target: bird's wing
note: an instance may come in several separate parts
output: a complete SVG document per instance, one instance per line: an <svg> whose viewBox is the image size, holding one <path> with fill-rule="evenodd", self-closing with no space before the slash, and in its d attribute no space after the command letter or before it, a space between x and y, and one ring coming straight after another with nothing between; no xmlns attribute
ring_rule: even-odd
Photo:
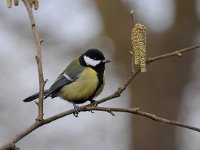
<svg viewBox="0 0 200 150"><path fill-rule="evenodd" d="M44 98L46 98L51 95L53 97L57 96L57 93L59 89L63 87L63 86L71 83L77 79L80 75L84 69L84 67L80 65L79 61L76 60L74 61L62 72L54 83L49 89L47 95L46 93Z"/></svg>

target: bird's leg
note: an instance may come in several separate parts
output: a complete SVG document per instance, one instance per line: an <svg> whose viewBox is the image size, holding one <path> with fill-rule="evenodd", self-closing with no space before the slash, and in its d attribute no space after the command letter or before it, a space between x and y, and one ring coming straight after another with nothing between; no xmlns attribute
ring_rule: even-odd
<svg viewBox="0 0 200 150"><path fill-rule="evenodd" d="M97 106L98 105L95 100L92 99L88 101L90 101L90 102L93 106ZM91 113L95 113L92 111L91 109Z"/></svg>
<svg viewBox="0 0 200 150"><path fill-rule="evenodd" d="M97 106L97 104L95 100L91 99L92 100L89 100L91 104L92 104L96 106Z"/></svg>
<svg viewBox="0 0 200 150"><path fill-rule="evenodd" d="M79 106L74 103L73 102L73 106L75 110L76 111L72 114L76 117L78 117L78 115L81 110Z"/></svg>

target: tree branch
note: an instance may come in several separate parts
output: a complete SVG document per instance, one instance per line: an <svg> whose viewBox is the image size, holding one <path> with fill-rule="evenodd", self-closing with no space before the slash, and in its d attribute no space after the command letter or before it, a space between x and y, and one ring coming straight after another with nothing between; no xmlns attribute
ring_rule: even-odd
<svg viewBox="0 0 200 150"><path fill-rule="evenodd" d="M41 44L41 40L37 31L35 21L32 10L29 4L28 0L23 0L23 1L28 13L32 28L32 30L36 46L36 56L35 56L37 64L38 69L39 83L39 94L38 113L37 120L31 125L15 136L10 142L5 144L1 147L0 146L0 150L11 149L18 149L15 145L16 143L29 134L33 131L42 126L56 120L66 116L69 115L73 114L75 112L74 108L61 113L55 115L45 119L43 119L43 104L44 88L45 82L44 82L42 65ZM141 111L137 108L123 108L101 107L95 106L102 103L115 98L121 96L122 92L126 89L133 79L140 73L140 69L136 69L135 73L133 70L132 70L129 76L125 82L120 86L118 88L114 93L96 102L96 105L89 104L81 106L80 109L82 111L102 111L107 112L113 115L115 114L112 112L122 112L134 114L141 116L160 122L181 127L200 132L200 128L195 127L178 122L159 117L153 114L148 113L143 111ZM170 53L167 53L162 55L149 58L146 62L148 64L163 59L174 56L182 56L183 53L191 51L195 49L199 49L200 48L200 44L198 44L193 46L175 51Z"/></svg>
<svg viewBox="0 0 200 150"><path fill-rule="evenodd" d="M132 71L126 81L120 86L118 88L114 93L98 101L97 100L97 104L99 104L115 98L119 97L121 94L127 87L136 76L140 73L140 69L138 69L134 72ZM174 51L175 52L167 53L162 55L151 57L146 61L147 65L151 63L162 59L167 59L165 58L176 56L181 57L183 53L185 53L196 49L200 49L200 44L196 44L196 45L178 50Z"/></svg>
<svg viewBox="0 0 200 150"><path fill-rule="evenodd" d="M168 124L177 126L189 129L191 130L200 132L200 128L199 128L192 126L181 123L176 121L170 120L156 116L156 115L142 111L139 110L139 108L129 108L131 109L123 108L118 108L102 107L90 107L92 108L87 108L86 112L87 111L102 111L111 113L112 112L122 112L134 114L145 117L151 119L155 121L161 122L165 124Z"/></svg>
<svg viewBox="0 0 200 150"><path fill-rule="evenodd" d="M38 34L35 21L32 10L29 4L28 0L23 0L25 6L27 10L29 17L32 28L32 30L36 46L36 54L35 58L37 63L38 70L39 84L39 95L38 112L37 121L42 121L43 119L43 104L44 90L44 86L45 84L43 76L42 62L41 47L41 41L43 40L40 40L39 34Z"/></svg>
<svg viewBox="0 0 200 150"><path fill-rule="evenodd" d="M141 116L160 122L167 124L173 125L189 129L191 130L200 132L200 128L199 128L174 121L159 117L153 114L142 111L141 111L137 108L131 108L129 109L125 108L121 108L101 107L97 107L93 105L89 104L80 107L81 112L82 111L103 111L111 113L113 115L112 111L113 112L124 112L134 114ZM69 115L73 114L75 111L74 109L71 109L64 112L55 115L40 121L41 122L37 121L31 125L23 131L18 134L8 143L0 147L0 150L5 150L9 148L19 141L27 135L31 133L33 131L42 126L51 122ZM112 94L96 102L98 103L95 104L100 104L120 96L121 94L127 87L136 76L140 73L140 69L139 69L135 72L130 74L130 75L123 85L122 85ZM147 60L147 64L163 59L174 56L180 56L180 54L194 50L200 48L200 44L198 44L193 46L175 51L171 53L167 53L159 56L152 57Z"/></svg>
<svg viewBox="0 0 200 150"><path fill-rule="evenodd" d="M188 52L195 49L199 49L200 48L200 44L195 44L197 45L194 45L190 47L184 48L173 52L164 54L159 56L152 57L148 59L147 63L151 63L158 60L170 57L175 56L181 57L183 53Z"/></svg>

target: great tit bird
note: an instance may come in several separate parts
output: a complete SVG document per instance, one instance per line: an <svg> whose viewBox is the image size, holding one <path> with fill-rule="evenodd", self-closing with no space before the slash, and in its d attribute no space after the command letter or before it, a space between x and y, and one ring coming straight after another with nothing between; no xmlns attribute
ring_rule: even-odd
<svg viewBox="0 0 200 150"><path fill-rule="evenodd" d="M44 91L44 99L50 97L52 98L59 97L72 103L74 107L75 111L74 115L77 116L80 111L80 109L77 104L85 103L83 102L89 101L92 103L96 102L92 99L99 95L102 91L104 87L105 81L105 64L111 61L107 59L106 59L101 51L97 49L89 49L84 53L79 57L79 58L72 61L65 70L61 73L53 84L49 89L45 90ZM38 98L39 97L39 93L37 93L23 100L25 102L29 102L34 100Z"/></svg>

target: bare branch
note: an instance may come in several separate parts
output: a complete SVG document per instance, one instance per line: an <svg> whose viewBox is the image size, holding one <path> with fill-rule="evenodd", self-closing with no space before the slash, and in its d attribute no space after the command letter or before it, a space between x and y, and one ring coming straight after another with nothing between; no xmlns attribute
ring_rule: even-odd
<svg viewBox="0 0 200 150"><path fill-rule="evenodd" d="M125 108L115 108L99 107L96 107L92 108L87 108L87 111L91 111L89 110L95 111L99 111L116 112L124 112L134 114L145 117L151 119L155 121L161 122L165 124L168 124L177 126L185 128L196 131L200 132L200 128L199 128L192 126L181 123L176 121L170 120L156 116L156 115L142 111L141 111L137 108L133 108L129 109Z"/></svg>
<svg viewBox="0 0 200 150"><path fill-rule="evenodd" d="M161 117L156 116L156 115L139 110L139 108L122 108L104 107L99 107L88 105L83 105L85 106L81 106L80 109L82 111L99 111L111 113L111 115L115 116L116 115L112 112L120 112L129 113L145 117L151 119L155 121L165 123L163 124L168 124L177 126L189 129L195 131L200 132L200 128L199 128L185 124L175 121L166 119ZM9 148L24 137L29 134L33 131L42 126L51 122L69 115L73 114L76 111L73 109L71 109L66 111L48 118L43 120L39 122L37 121L26 129L18 134L12 141L6 144L2 147L0 147L0 150L5 150Z"/></svg>
<svg viewBox="0 0 200 150"><path fill-rule="evenodd" d="M182 56L183 53L188 52L195 49L199 49L200 48L200 44L195 44L197 45L193 45L193 46L182 49L169 53L164 54L159 56L152 57L148 59L147 63L149 63L162 59L174 56L178 56L178 57Z"/></svg>
<svg viewBox="0 0 200 150"><path fill-rule="evenodd" d="M35 56L37 63L38 68L39 84L39 93L38 113L37 120L31 125L15 136L10 142L3 145L0 149L1 150L17 148L15 144L27 135L31 133L31 132L44 125L61 118L74 113L75 112L74 108L61 113L55 115L45 119L43 119L43 104L44 88L45 82L43 76L42 64L41 47L42 40L40 38L36 28L36 25L32 10L28 2L28 0L23 0L25 6L27 10L31 24L34 37L36 45L36 56ZM159 117L153 114L148 113L143 111L141 111L137 108L133 108L129 109L125 108L100 107L95 106L97 105L120 96L122 92L126 89L133 79L139 74L141 69L138 68L135 72L132 71L126 81L120 86L118 88L114 93L96 102L96 105L87 104L80 107L81 112L82 111L102 111L110 113L112 115L116 115L112 112L124 112L134 114L141 116L160 122L181 127L200 132L200 128L195 127L178 122ZM162 55L149 58L146 62L148 64L166 58L174 56L182 56L183 53L191 51L195 49L199 49L200 48L200 44L189 47L169 53Z"/></svg>
<svg viewBox="0 0 200 150"><path fill-rule="evenodd" d="M130 12L130 16L132 21L133 27L135 25L134 12L134 10L132 10Z"/></svg>
<svg viewBox="0 0 200 150"><path fill-rule="evenodd" d="M138 69L134 72L131 72L127 80L120 86L118 88L114 93L98 101L97 100L97 104L99 104L115 98L120 96L121 94L127 87L136 76L140 73L140 69ZM161 55L149 58L147 61L147 65L153 62L163 59L170 57L177 56L182 56L182 54L196 49L200 49L200 44L196 44L196 45L182 49L169 53L168 53Z"/></svg>
<svg viewBox="0 0 200 150"><path fill-rule="evenodd" d="M35 21L32 10L29 4L28 0L23 0L25 6L27 10L31 24L32 28L33 35L35 40L36 48L36 54L35 58L37 63L38 68L39 84L39 97L38 110L38 114L37 119L38 121L42 121L43 119L43 104L44 90L44 86L45 84L43 76L42 62L41 47L41 42L44 40L40 39L38 32L37 31L37 30Z"/></svg>

